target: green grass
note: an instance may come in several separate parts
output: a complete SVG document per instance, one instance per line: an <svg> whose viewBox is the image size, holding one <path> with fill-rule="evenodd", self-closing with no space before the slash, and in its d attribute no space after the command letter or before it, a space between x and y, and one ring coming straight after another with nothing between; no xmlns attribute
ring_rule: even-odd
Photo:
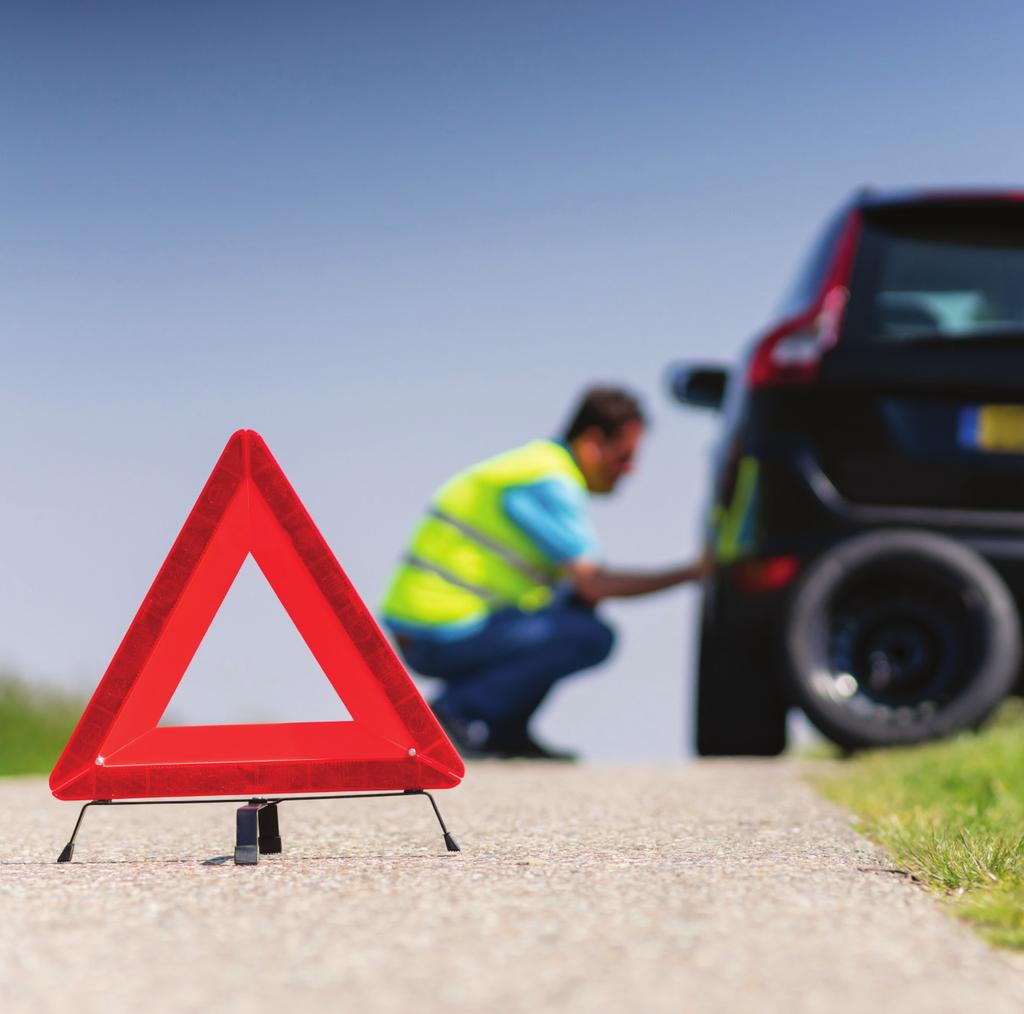
<svg viewBox="0 0 1024 1014"><path fill-rule="evenodd" d="M1024 700L1009 700L992 723L980 733L965 734L944 742L917 747L868 752L830 764L826 773L816 780L826 795L857 814L861 831L885 847L903 869L928 886L946 896L956 912L976 925L989 940L1004 946L1024 948Z"/></svg>
<svg viewBox="0 0 1024 1014"><path fill-rule="evenodd" d="M84 708L84 700L64 692L33 687L7 674L0 673L0 775L48 773L53 767Z"/></svg>

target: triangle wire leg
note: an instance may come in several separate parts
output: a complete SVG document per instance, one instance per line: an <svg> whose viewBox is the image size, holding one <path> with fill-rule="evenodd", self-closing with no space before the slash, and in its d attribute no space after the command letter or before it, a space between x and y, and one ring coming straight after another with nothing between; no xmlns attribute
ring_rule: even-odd
<svg viewBox="0 0 1024 1014"><path fill-rule="evenodd" d="M76 839L86 811L90 806L106 804L110 803L110 800L94 800L84 804L80 812L70 839L58 857L57 863L66 863L72 861Z"/></svg>
<svg viewBox="0 0 1024 1014"><path fill-rule="evenodd" d="M448 852L460 852L461 849L456 840L446 826L439 809L431 793L424 790L408 790L409 794L420 794L426 796L430 803L441 828L446 848Z"/></svg>

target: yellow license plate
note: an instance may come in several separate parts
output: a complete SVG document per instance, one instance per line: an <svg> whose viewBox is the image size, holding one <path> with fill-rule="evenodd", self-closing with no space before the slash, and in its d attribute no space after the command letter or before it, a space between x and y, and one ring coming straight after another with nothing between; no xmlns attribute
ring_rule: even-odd
<svg viewBox="0 0 1024 1014"><path fill-rule="evenodd" d="M1024 453L1024 405L985 405L978 408L976 439L976 446L981 450L997 453Z"/></svg>

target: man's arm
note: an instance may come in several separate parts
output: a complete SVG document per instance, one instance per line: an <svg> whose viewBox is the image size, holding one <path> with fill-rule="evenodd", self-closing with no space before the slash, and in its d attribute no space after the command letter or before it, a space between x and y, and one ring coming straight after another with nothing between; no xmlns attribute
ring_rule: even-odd
<svg viewBox="0 0 1024 1014"><path fill-rule="evenodd" d="M562 479L549 479L505 491L502 502L505 512L538 546L553 561L557 561L581 598L594 603L604 598L647 594L703 577L709 569L709 560L705 559L689 564L648 573L607 570L595 561L600 549L584 509L585 494Z"/></svg>
<svg viewBox="0 0 1024 1014"><path fill-rule="evenodd" d="M710 557L706 556L695 562L663 570L645 573L628 571L609 570L592 561L575 561L565 564L565 570L578 595L589 602L595 603L604 598L638 596L658 591L703 578L707 573L711 564Z"/></svg>

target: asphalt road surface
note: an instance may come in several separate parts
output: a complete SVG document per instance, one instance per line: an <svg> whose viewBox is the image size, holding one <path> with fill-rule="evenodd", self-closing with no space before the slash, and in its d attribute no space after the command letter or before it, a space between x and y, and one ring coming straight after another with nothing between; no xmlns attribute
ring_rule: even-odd
<svg viewBox="0 0 1024 1014"><path fill-rule="evenodd" d="M549 1011L798 1012L1014 1012L1024 1011L1024 963L983 943L851 830L848 819L806 787L794 762L724 761L658 766L472 765L462 787L436 797L464 852L448 855L426 799L288 803L280 808L284 853L247 868L233 865L234 806L92 808L86 818L73 864L54 865L77 815L77 805L53 801L43 779L0 779L0 1009L15 1012L203 1011L290 1014L308 1011L492 1013Z"/></svg>

